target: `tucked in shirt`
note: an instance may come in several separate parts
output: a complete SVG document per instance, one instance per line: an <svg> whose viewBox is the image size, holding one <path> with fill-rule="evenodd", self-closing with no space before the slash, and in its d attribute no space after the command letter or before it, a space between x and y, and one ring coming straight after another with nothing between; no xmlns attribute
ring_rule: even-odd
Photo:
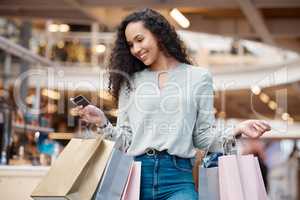
<svg viewBox="0 0 300 200"><path fill-rule="evenodd" d="M116 126L114 126L109 122L106 128L101 129L107 139L116 140L120 142L122 149L130 155L135 156L145 153L148 148L153 148L160 151L167 150L169 154L187 158L195 157L196 148L204 150L209 149L212 151L221 151L222 143L220 135L224 134L214 128L215 119L214 117L213 84L211 75L207 69L185 64L180 64L175 67L166 71L152 71L148 69L135 73L131 79L132 89L129 91L125 85L121 86L118 105L118 114ZM159 75L163 72L167 72L167 80L160 89L159 85Z"/></svg>

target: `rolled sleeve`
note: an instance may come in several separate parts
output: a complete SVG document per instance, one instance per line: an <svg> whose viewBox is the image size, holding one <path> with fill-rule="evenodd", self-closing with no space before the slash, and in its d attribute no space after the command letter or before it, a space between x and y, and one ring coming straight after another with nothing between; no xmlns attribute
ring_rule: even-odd
<svg viewBox="0 0 300 200"><path fill-rule="evenodd" d="M197 83L196 92L197 111L196 120L193 132L193 141L194 147L198 148L205 151L216 152L223 152L223 145L224 137L227 137L228 135L232 135L232 128L222 128L220 129L216 127L214 113L214 102L213 83L211 74L209 72L202 74L201 80Z"/></svg>
<svg viewBox="0 0 300 200"><path fill-rule="evenodd" d="M124 94L126 93L124 87L123 87L120 92L118 106L118 114L116 126L113 126L108 120L108 124L105 128L99 129L97 131L103 133L106 139L116 141L116 143L120 150L126 152L130 145L131 145L132 137L133 134L132 129L130 125L129 118L127 112L125 108L126 104L128 101L129 95Z"/></svg>

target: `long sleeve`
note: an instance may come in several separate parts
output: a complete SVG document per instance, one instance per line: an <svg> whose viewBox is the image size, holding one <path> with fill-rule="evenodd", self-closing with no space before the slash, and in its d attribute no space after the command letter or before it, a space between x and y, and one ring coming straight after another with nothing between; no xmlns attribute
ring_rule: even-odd
<svg viewBox="0 0 300 200"><path fill-rule="evenodd" d="M105 128L98 130L103 133L105 138L111 140L115 141L119 144L118 145L122 151L126 152L130 145L131 145L132 137L132 128L131 128L128 115L127 110L129 100L129 96L125 91L124 87L122 87L120 92L118 104L118 113L117 122L115 128L109 121L108 124Z"/></svg>
<svg viewBox="0 0 300 200"><path fill-rule="evenodd" d="M197 113L196 120L193 132L193 143L195 147L203 150L207 150L213 152L223 152L223 142L224 136L230 135L233 129L226 129L222 127L219 131L215 126L214 107L214 101L213 84L211 75L209 72L205 72L197 83L195 91L196 97L195 97L197 109Z"/></svg>

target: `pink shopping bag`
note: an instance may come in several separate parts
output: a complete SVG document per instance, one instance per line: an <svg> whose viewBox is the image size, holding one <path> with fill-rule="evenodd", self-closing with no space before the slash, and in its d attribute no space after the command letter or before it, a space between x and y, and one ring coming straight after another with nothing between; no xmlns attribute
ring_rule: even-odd
<svg viewBox="0 0 300 200"><path fill-rule="evenodd" d="M129 176L122 196L122 200L139 200L140 193L140 189L141 171L141 162L133 162Z"/></svg>
<svg viewBox="0 0 300 200"><path fill-rule="evenodd" d="M239 167L237 161L236 156L222 156L220 157L219 158L219 180L220 196L220 200L245 200L244 198L242 184L240 175L239 171Z"/></svg>
<svg viewBox="0 0 300 200"><path fill-rule="evenodd" d="M219 158L219 173L220 195L220 199L223 200L267 200L267 196L258 162L257 158L252 155L239 156L233 155L228 156L223 156Z"/></svg>
<svg viewBox="0 0 300 200"><path fill-rule="evenodd" d="M255 164L258 176L257 175L258 187L259 194L258 192L259 198L260 199L264 200L268 199L268 198L265 186L262 175L259 164L258 159L259 158L255 157Z"/></svg>

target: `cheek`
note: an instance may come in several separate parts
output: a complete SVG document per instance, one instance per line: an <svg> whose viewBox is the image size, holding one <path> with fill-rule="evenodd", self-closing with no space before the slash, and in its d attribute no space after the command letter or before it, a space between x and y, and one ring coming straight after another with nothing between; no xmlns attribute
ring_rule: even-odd
<svg viewBox="0 0 300 200"><path fill-rule="evenodd" d="M157 58L160 52L159 48L157 46L153 46L152 49L152 56L156 58L156 56Z"/></svg>
<svg viewBox="0 0 300 200"><path fill-rule="evenodd" d="M158 46L156 42L154 41L152 41L149 45L148 49L151 50L151 54L156 55L160 52L158 51L160 51Z"/></svg>
<svg viewBox="0 0 300 200"><path fill-rule="evenodd" d="M159 47L157 47L157 43L156 39L151 36L148 36L147 38L146 36L143 42L143 46L148 49L150 50L151 49L153 51L157 51L155 50Z"/></svg>

